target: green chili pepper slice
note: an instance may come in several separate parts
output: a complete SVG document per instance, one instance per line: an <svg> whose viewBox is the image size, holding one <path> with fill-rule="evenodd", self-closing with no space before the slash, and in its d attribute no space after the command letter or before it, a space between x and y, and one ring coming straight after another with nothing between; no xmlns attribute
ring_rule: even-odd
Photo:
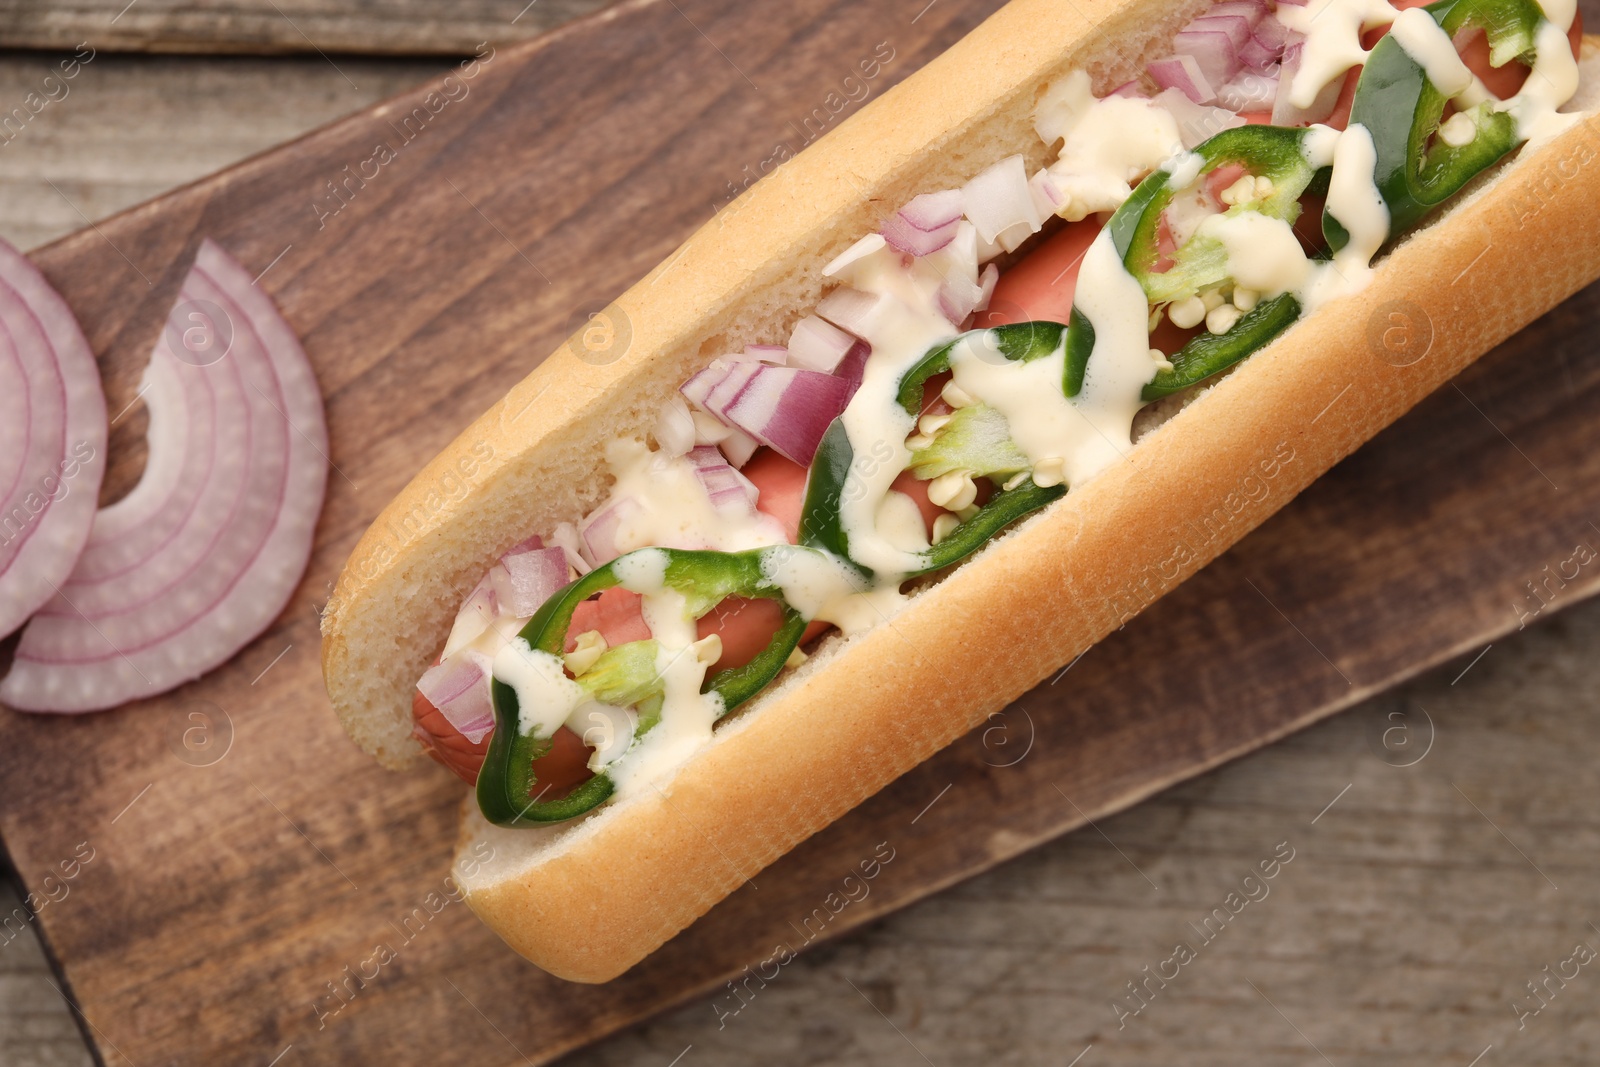
<svg viewBox="0 0 1600 1067"><path fill-rule="evenodd" d="M1211 377L1263 347L1299 319L1302 306L1293 294L1285 293L1269 300L1263 301L1246 314L1226 334L1214 335L1205 332L1194 338L1169 359L1173 369L1161 371L1142 391L1141 396L1147 403L1171 395Z"/></svg>
<svg viewBox="0 0 1600 1067"><path fill-rule="evenodd" d="M703 691L721 695L724 715L757 693L780 672L806 629L807 620L786 602L771 576L771 553L802 551L791 545L733 553L664 549L645 549L666 554L665 585L685 595L687 612L697 618L728 596L775 599L784 605L784 622L769 646L743 667L724 670L708 679ZM609 797L616 786L608 773L602 770L563 799L540 800L532 764L550 746L550 739L520 734L518 697L511 686L495 678L491 685L496 724L477 783L477 799L484 816L500 826L535 825L568 820L597 806ZM576 605L591 596L621 584L615 560L572 583L542 605L518 635L534 650L560 656Z"/></svg>
<svg viewBox="0 0 1600 1067"><path fill-rule="evenodd" d="M1172 254L1171 269L1160 273L1154 269L1161 258L1159 242L1162 215L1184 191L1173 187L1167 169L1149 174L1107 224L1115 249L1129 271L1140 283L1153 304L1185 298L1228 280L1226 253L1217 240L1196 234ZM1193 149L1202 161L1196 181L1227 164L1242 164L1249 174L1270 179L1274 188L1269 196L1228 209L1232 212L1256 211L1292 224L1300 213L1299 197L1325 180L1326 168L1314 168L1303 154L1307 129L1253 125L1223 131ZM1285 293L1257 305L1224 334L1201 333L1168 359L1174 367L1158 374L1142 391L1142 400L1153 401L1203 381L1258 351L1300 318L1301 307L1295 296ZM1074 308L1067 338L1069 395L1075 395L1094 344L1093 325Z"/></svg>
<svg viewBox="0 0 1600 1067"><path fill-rule="evenodd" d="M1475 123L1476 135L1466 146L1452 146L1435 137L1447 99L1391 34L1380 40L1370 54L1357 85L1349 124L1366 126L1373 138L1376 154L1375 181L1391 216L1390 234L1401 233L1459 191L1470 180L1508 154L1518 143L1515 119L1489 101L1464 111ZM1441 0L1423 8L1452 37L1465 29L1483 29L1491 48L1491 63L1497 68L1514 59L1527 63L1543 13L1534 0ZM1336 252L1349 238L1336 219L1324 212L1324 230Z"/></svg>
<svg viewBox="0 0 1600 1067"><path fill-rule="evenodd" d="M841 420L835 420L826 432L811 467L800 527L800 543L826 550L841 559L850 560L848 533L843 529L840 505L850 488L848 475L855 464L871 473L893 456L888 447L857 458ZM937 543L917 555L916 566L906 575L911 578L950 566L974 552L1002 528L1065 494L1065 486L1040 487L1030 480L1014 489L997 491L986 504ZM966 338L982 335L1001 357L1012 362L1028 362L1051 354L1062 344L1065 327L1059 323L1043 321L1010 324L981 331L971 331L933 349L902 376L896 399L912 416L920 412L925 382L950 368L950 351ZM868 576L866 569L857 563L855 568Z"/></svg>

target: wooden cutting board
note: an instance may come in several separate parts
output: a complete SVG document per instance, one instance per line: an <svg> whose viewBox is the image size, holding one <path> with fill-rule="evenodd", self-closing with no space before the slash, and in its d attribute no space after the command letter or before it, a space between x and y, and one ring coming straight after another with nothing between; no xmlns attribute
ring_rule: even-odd
<svg viewBox="0 0 1600 1067"><path fill-rule="evenodd" d="M345 739L325 703L318 671L316 613L362 527L423 462L569 331L664 256L782 146L799 147L805 116L861 91L843 79L884 41L894 55L866 87L874 96L972 28L994 5L960 0L892 7L810 1L756 7L727 0L636 0L515 50L501 50L449 87L429 86L46 248L36 258L81 316L121 412L199 238L209 234L258 271L306 342L327 397L335 469L309 575L278 623L227 666L170 696L77 720L0 713L0 833L23 880L47 900L34 921L104 1063L268 1063L291 1047L299 1063L542 1062L665 1007L709 992L786 946L830 938L1286 733L1452 656L1469 657L1502 634L1597 590L1600 567L1571 567L1576 545L1600 545L1600 451L1593 444L1600 371L1580 338L1600 311L1593 287L1538 322L1323 479L1236 549L1032 694L780 861L628 976L604 988L566 985L521 962L448 895L445 881L462 787L443 772L383 773ZM130 486L143 459L137 407L115 425L110 495ZM863 899L839 906L843 876L892 850ZM393 159L332 194L383 143Z"/></svg>

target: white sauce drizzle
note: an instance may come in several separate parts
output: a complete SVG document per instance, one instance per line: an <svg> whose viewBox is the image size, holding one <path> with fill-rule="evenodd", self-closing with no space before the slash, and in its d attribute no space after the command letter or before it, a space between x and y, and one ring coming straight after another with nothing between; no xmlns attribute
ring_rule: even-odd
<svg viewBox="0 0 1600 1067"><path fill-rule="evenodd" d="M642 594L642 615L658 645L655 668L664 686L660 722L635 743L625 759L617 760L610 769L617 797L625 797L651 786L660 787L688 759L711 740L713 727L724 709L720 694L700 692L709 664L696 653L697 631L682 594L663 584L666 556L659 552L659 564L647 560L624 580L624 586Z"/></svg>
<svg viewBox="0 0 1600 1067"><path fill-rule="evenodd" d="M496 653L493 662L493 674L496 679L512 687L518 698L518 731L523 737L533 733L541 737L550 737L587 698L582 688L565 674L563 659L559 656L533 648L520 636L515 636Z"/></svg>
<svg viewBox="0 0 1600 1067"><path fill-rule="evenodd" d="M1559 113L1558 109L1572 99L1579 86L1579 69L1567 35L1571 22L1571 0L1558 0L1554 4L1566 17L1566 27L1553 19L1541 23L1535 35L1535 61L1526 81L1518 94L1502 104L1501 108L1511 114L1516 123L1518 137L1530 144L1541 143L1557 135L1578 121L1577 115ZM1547 19L1551 7L1546 5Z"/></svg>
<svg viewBox="0 0 1600 1067"><path fill-rule="evenodd" d="M1289 88L1290 102L1299 109L1309 108L1325 87L1352 67L1364 64L1369 53L1360 43L1364 30L1391 24L1399 13L1384 0L1312 0L1307 5L1278 4L1277 17L1287 26L1305 36L1300 63Z"/></svg>
<svg viewBox="0 0 1600 1067"><path fill-rule="evenodd" d="M628 499L639 506L628 510L615 532L614 542L619 554L650 546L736 551L785 542L786 536L781 524L771 517L739 502L732 506L715 506L691 463L685 458L651 450L639 439L619 439L606 445L606 460L616 480L611 500Z"/></svg>
<svg viewBox="0 0 1600 1067"><path fill-rule="evenodd" d="M1471 89L1478 80L1462 60L1451 37L1427 11L1421 8L1411 8L1401 13L1391 26L1390 33L1407 56L1421 68L1430 82L1447 97L1455 98Z"/></svg>
<svg viewBox="0 0 1600 1067"><path fill-rule="evenodd" d="M849 565L827 553L809 550L770 553L763 562L763 571L768 581L782 590L785 600L805 618L834 624L847 636L861 632L893 618L909 599L899 591L899 580L883 581L876 585L866 582Z"/></svg>
<svg viewBox="0 0 1600 1067"><path fill-rule="evenodd" d="M1058 213L1070 221L1078 221L1095 212L1116 210L1132 193L1132 184L1184 149L1176 118L1168 110L1142 97L1109 96L1098 100L1092 94L1088 74L1076 69L1050 87L1036 114L1035 127L1065 138L1058 160L1047 169L1055 185L1068 199Z"/></svg>

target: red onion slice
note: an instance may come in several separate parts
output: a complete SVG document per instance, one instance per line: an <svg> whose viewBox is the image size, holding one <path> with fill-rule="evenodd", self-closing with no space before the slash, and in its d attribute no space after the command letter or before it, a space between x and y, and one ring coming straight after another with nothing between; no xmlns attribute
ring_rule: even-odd
<svg viewBox="0 0 1600 1067"><path fill-rule="evenodd" d="M55 595L72 570L89 536L105 466L107 414L96 361L70 308L27 258L0 240L0 637L11 633Z"/></svg>
<svg viewBox="0 0 1600 1067"><path fill-rule="evenodd" d="M863 380L867 360L871 353L871 347L865 340L856 342L834 371L835 376L848 382L857 387Z"/></svg>
<svg viewBox="0 0 1600 1067"><path fill-rule="evenodd" d="M265 293L255 287L248 272L209 239L202 244L145 372L149 457L144 475L129 496L96 514L88 543L71 577L24 631L11 672L0 684L0 700L22 710L73 712L99 710L166 691L225 662L271 623L288 601L308 561L327 478L327 437L320 391L300 343Z"/></svg>
<svg viewBox="0 0 1600 1067"><path fill-rule="evenodd" d="M987 309L995 291L999 276L999 270L997 265L991 262L985 265L980 277L980 284L981 294L974 311L982 311Z"/></svg>
<svg viewBox="0 0 1600 1067"><path fill-rule="evenodd" d="M997 243L1007 251L1014 251L1023 241L1041 228L1042 220L1035 206L1023 157L1015 154L990 166L970 180L963 189L967 217L973 223L980 238L989 245Z"/></svg>
<svg viewBox="0 0 1600 1067"><path fill-rule="evenodd" d="M1220 32L1228 38L1235 52L1252 38L1254 20L1239 15L1229 14L1218 14L1214 8L1205 15L1190 22L1183 32L1189 34L1200 32Z"/></svg>
<svg viewBox="0 0 1600 1067"><path fill-rule="evenodd" d="M744 357L775 365L785 365L788 360L788 353L785 346L764 344L762 345L746 345L743 351Z"/></svg>
<svg viewBox="0 0 1600 1067"><path fill-rule="evenodd" d="M1178 89L1194 103L1205 105L1213 103L1217 97L1212 82L1206 77L1197 61L1190 55L1176 55L1152 62L1147 68L1148 75L1163 89Z"/></svg>
<svg viewBox="0 0 1600 1067"><path fill-rule="evenodd" d="M1245 125L1245 120L1233 111L1227 109L1196 104L1178 89L1165 89L1154 98L1154 102L1171 113L1177 122L1181 141L1185 148L1191 149L1223 130Z"/></svg>
<svg viewBox="0 0 1600 1067"><path fill-rule="evenodd" d="M1253 31L1253 39L1275 56L1281 57L1292 31L1273 13L1257 23Z"/></svg>
<svg viewBox="0 0 1600 1067"><path fill-rule="evenodd" d="M1281 52L1270 49L1261 42L1259 38L1252 37L1239 51L1239 59L1244 70L1260 74L1267 73L1275 68L1281 56ZM1237 75L1233 81L1239 80Z"/></svg>
<svg viewBox="0 0 1600 1067"><path fill-rule="evenodd" d="M844 410L857 385L835 375L793 368L780 368L757 364L743 364L733 367L707 398L706 409L724 423L736 428L802 466L809 465L828 425Z"/></svg>
<svg viewBox="0 0 1600 1067"><path fill-rule="evenodd" d="M868 339L881 331L886 322L892 320L891 297L884 294L873 294L847 286L840 286L827 294L818 304L817 313L821 318L862 339Z"/></svg>
<svg viewBox="0 0 1600 1067"><path fill-rule="evenodd" d="M937 293L937 303L940 310L953 326L960 326L977 307L982 298L982 289L978 284L963 277L953 276L946 278L941 284Z"/></svg>
<svg viewBox="0 0 1600 1067"><path fill-rule="evenodd" d="M1254 27L1269 13L1266 3L1258 3L1253 0L1226 0L1215 4L1205 12L1203 17L1236 16L1244 18L1250 26Z"/></svg>
<svg viewBox="0 0 1600 1067"><path fill-rule="evenodd" d="M1229 81L1240 67L1235 43L1230 34L1220 29L1205 28L1180 32L1174 39L1173 46L1176 55L1192 57L1211 87L1218 87ZM1242 20L1236 20L1242 26Z"/></svg>
<svg viewBox="0 0 1600 1067"><path fill-rule="evenodd" d="M790 366L832 374L856 342L854 337L818 316L809 315L799 321L792 331L788 346Z"/></svg>
<svg viewBox="0 0 1600 1067"><path fill-rule="evenodd" d="M963 190L947 190L940 192L919 195L884 223L880 231L885 240L899 251L919 257L931 254L943 248L953 240L964 210Z"/></svg>
<svg viewBox="0 0 1600 1067"><path fill-rule="evenodd" d="M753 483L732 466L716 446L704 444L691 450L685 457L695 469L695 473L715 508L746 515L754 513L757 490Z"/></svg>
<svg viewBox="0 0 1600 1067"><path fill-rule="evenodd" d="M718 442L717 446L726 458L730 465L737 469L745 465L761 445L756 439L740 430L730 428L728 435Z"/></svg>
<svg viewBox="0 0 1600 1067"><path fill-rule="evenodd" d="M607 563L621 554L616 542L617 534L622 524L641 512L643 507L632 497L623 496L612 499L580 522L578 529L593 565L597 567Z"/></svg>
<svg viewBox="0 0 1600 1067"><path fill-rule="evenodd" d="M1219 92L1219 100L1226 108L1239 113L1271 110L1275 105L1279 84L1275 70L1271 75L1243 70Z"/></svg>
<svg viewBox="0 0 1600 1067"><path fill-rule="evenodd" d="M499 613L518 618L531 617L554 594L569 583L568 566L564 552L559 548L530 547L508 551L490 572Z"/></svg>
<svg viewBox="0 0 1600 1067"><path fill-rule="evenodd" d="M478 744L495 726L488 679L481 665L469 654L449 658L425 672L417 684L418 689L471 744Z"/></svg>

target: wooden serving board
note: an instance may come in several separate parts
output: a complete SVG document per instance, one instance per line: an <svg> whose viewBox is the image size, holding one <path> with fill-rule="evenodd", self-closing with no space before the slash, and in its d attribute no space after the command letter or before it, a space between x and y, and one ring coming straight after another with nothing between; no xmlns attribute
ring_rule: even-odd
<svg viewBox="0 0 1600 1067"><path fill-rule="evenodd" d="M327 397L334 471L309 575L278 623L227 666L168 696L93 717L0 716L0 833L27 888L50 895L34 921L103 1063L272 1063L292 1046L296 1063L537 1063L723 983L789 946L832 937L1297 728L1600 589L1599 567L1547 586L1548 607L1527 590L1600 537L1600 450L1593 447L1600 372L1582 337L1600 315L1600 289L1591 288L1539 321L1327 476L1229 554L1003 714L791 853L634 971L604 988L566 985L521 962L449 896L445 881L463 789L443 771L382 772L343 737L321 693L315 615L358 533L414 471L569 331L664 256L795 132L884 41L894 53L868 87L874 95L956 40L993 7L969 0L873 7L816 0L757 6L725 0L635 0L482 63L453 100L431 85L50 246L36 257L82 318L120 412L200 237L209 234L257 271L305 340ZM137 407L115 424L110 496L127 489L142 462ZM393 155L332 214L328 188L383 144ZM835 908L844 876L892 849L864 900ZM429 115L406 137L399 122L420 107Z"/></svg>

